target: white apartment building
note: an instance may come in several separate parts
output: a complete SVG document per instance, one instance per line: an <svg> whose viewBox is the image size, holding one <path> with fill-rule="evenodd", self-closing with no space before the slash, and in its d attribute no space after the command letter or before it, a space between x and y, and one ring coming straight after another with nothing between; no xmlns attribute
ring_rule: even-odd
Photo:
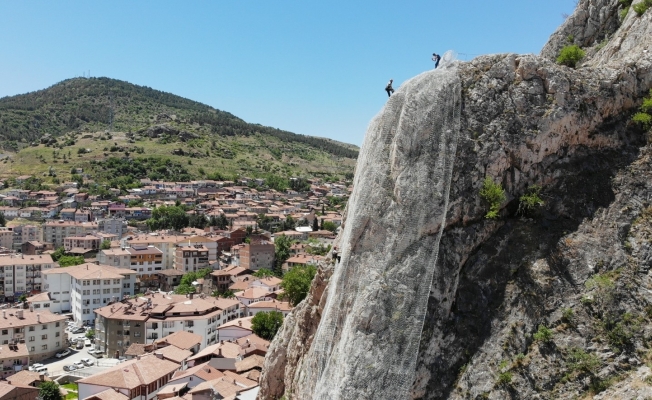
<svg viewBox="0 0 652 400"><path fill-rule="evenodd" d="M42 272L53 268L54 263L50 255L7 255L5 256L0 256L0 300L5 301L16 301L18 297L24 294L29 294L33 292L40 292L42 289Z"/></svg>
<svg viewBox="0 0 652 400"><path fill-rule="evenodd" d="M153 246L162 251L162 269L169 269L173 267L176 245L178 242L189 239L183 236L154 233L152 234L135 236L130 239L124 239L122 242L123 247Z"/></svg>
<svg viewBox="0 0 652 400"><path fill-rule="evenodd" d="M125 269L91 263L81 265L52 269L45 274L46 288L49 292L53 302L51 309L53 308L55 299L61 301L61 312L71 312L77 325L93 325L95 318L94 310L110 303L121 299L125 296L133 296L137 273L129 269ZM64 304L69 304L68 308L64 309Z"/></svg>
<svg viewBox="0 0 652 400"><path fill-rule="evenodd" d="M20 341L24 340L29 352L30 360L35 361L39 361L50 357L66 347L66 337L65 330L67 317L54 314L46 310L35 311L32 309L27 310L10 308L2 310L2 316L0 319L0 340L3 346L15 340Z"/></svg>
<svg viewBox="0 0 652 400"><path fill-rule="evenodd" d="M96 257L99 264L112 266L120 268L127 268L127 269L131 267L131 253L124 249L113 248L111 249L105 249L98 252Z"/></svg>

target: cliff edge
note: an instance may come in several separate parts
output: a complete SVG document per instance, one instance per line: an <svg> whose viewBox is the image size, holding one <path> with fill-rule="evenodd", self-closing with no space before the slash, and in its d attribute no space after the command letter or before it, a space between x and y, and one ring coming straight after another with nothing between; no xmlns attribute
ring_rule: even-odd
<svg viewBox="0 0 652 400"><path fill-rule="evenodd" d="M591 395L603 398L637 398L651 391L652 374L644 364L652 359L652 282L648 275L652 258L649 240L652 230L652 150L648 145L648 133L630 119L652 86L652 8L639 15L631 10L621 22L623 5L617 0L581 0L574 14L553 35L540 56L508 54L484 56L454 66L459 83L459 130L454 139L435 127L445 126L427 104L453 93L433 83L437 71L421 74L397 90L370 128L360 153L354 188L346 213L344 230L337 243L343 253L341 264L323 263L308 296L287 319L270 348L261 379L260 399L319 399L402 398L392 389L405 388L404 397L431 399L511 398L516 399L578 398ZM391 360L411 350L409 335L383 334L395 320L413 324L422 316L396 313L413 309L406 293L420 294L420 285L406 290L401 282L416 282L414 267L425 266L423 280L429 282L428 267L433 275L413 363L403 356L397 376L387 373L373 360ZM507 195L497 219L486 219L487 206L478 195L486 176L501 184ZM571 41L586 49L587 57L574 69L554 63L557 52ZM545 204L529 213L519 209L519 199L536 185ZM450 185L429 181L427 171L449 171Z"/></svg>

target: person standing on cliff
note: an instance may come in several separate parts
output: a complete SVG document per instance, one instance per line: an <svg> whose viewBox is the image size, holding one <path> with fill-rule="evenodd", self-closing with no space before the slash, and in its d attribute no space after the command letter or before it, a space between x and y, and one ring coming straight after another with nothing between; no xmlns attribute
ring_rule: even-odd
<svg viewBox="0 0 652 400"><path fill-rule="evenodd" d="M387 91L388 97L391 97L391 95L394 91L393 86L392 88L393 79L390 79L388 84L387 85L385 89Z"/></svg>
<svg viewBox="0 0 652 400"><path fill-rule="evenodd" d="M432 60L435 62L435 69L437 69L441 58L438 54L434 53L433 54Z"/></svg>

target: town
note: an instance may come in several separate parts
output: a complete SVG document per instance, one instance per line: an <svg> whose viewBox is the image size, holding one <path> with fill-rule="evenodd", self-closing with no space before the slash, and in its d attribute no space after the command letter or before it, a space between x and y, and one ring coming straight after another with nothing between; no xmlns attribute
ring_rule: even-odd
<svg viewBox="0 0 652 400"><path fill-rule="evenodd" d="M55 380L70 399L128 400L133 399L252 399L256 396L262 364L270 342L285 317L305 296L318 264L331 260L333 242L342 222L342 213L352 187L351 181L326 182L319 179L291 178L292 189L277 191L266 186L264 179L243 178L236 181L201 180L186 182L165 182L141 179L137 188L108 188L108 195L89 194L76 180L45 190L32 175L0 180L0 299L3 303L0 356L3 391L18 397L36 397L39 387Z"/></svg>

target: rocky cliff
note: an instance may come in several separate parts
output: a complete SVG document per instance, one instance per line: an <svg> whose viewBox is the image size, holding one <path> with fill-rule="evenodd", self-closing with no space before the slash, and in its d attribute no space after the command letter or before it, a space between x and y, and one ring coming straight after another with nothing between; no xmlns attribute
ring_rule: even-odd
<svg viewBox="0 0 652 400"><path fill-rule="evenodd" d="M451 137L430 127L442 125L429 110L427 89L451 94L432 83L437 73L424 73L400 88L381 113L382 126L372 123L360 155L354 190L339 243L343 262L323 264L307 298L287 319L266 357L259 399L317 399L402 398L446 399L505 398L523 399L578 398L594 394L598 398L637 398L651 391L652 374L644 364L652 359L652 296L650 276L652 220L652 154L646 132L630 118L652 86L652 8L640 15L632 11L621 21L621 3L616 0L580 0L576 11L552 37L540 56L508 54L479 57L470 62L454 64L461 92L459 133L454 147L445 146ZM432 269L432 282L415 364L409 364L410 335L395 335L392 320L412 319L396 312L414 309L405 300L401 278L409 283L429 276L412 270L424 266ZM501 183L507 194L498 219L484 219L487 207L478 194L485 176ZM588 56L574 69L555 64L556 53L571 41L585 48ZM445 150L454 150L450 171L451 186L439 191L427 172L445 170ZM519 211L519 198L536 184L545 205L527 212ZM403 375L385 374L375 360L394 360L398 358ZM423 113L409 128L402 116ZM430 133L438 137L439 145L421 144ZM406 386L406 393L398 395L392 389ZM340 311L332 318L333 305Z"/></svg>

